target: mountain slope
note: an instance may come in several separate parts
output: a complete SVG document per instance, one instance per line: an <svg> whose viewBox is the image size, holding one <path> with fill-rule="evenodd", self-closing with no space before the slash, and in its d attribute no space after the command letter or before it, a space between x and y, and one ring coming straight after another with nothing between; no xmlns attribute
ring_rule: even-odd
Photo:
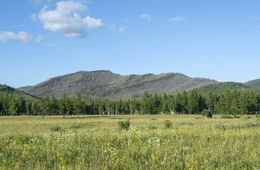
<svg viewBox="0 0 260 170"><path fill-rule="evenodd" d="M260 89L260 79L255 79L257 80L253 80L245 83L247 85L254 88Z"/></svg>
<svg viewBox="0 0 260 170"><path fill-rule="evenodd" d="M155 75L154 74L136 75L121 75L113 73L109 71L101 70L102 71L83 72L79 72L58 77L56 77L41 83L35 86L29 86L19 89L28 93L39 97L52 96L61 97L65 91L69 96L75 96L79 92L84 97L111 98L113 99L118 98L141 97L145 92L156 93L169 93L173 94L185 90L189 90L207 85L216 83L217 82L209 79L191 78L179 73L171 73Z"/></svg>
<svg viewBox="0 0 260 170"><path fill-rule="evenodd" d="M35 97L22 91L16 89L9 86L0 84L0 95L4 95L13 94L17 96L18 97L22 97L30 99L37 99L37 97Z"/></svg>
<svg viewBox="0 0 260 170"><path fill-rule="evenodd" d="M218 93L216 92L221 92L229 90L248 90L255 89L247 85L242 83L232 82L220 82L222 83L218 83L204 86L197 89L198 92L203 93L213 92Z"/></svg>
<svg viewBox="0 0 260 170"><path fill-rule="evenodd" d="M16 91L15 89L11 87L6 85L1 85L0 83L0 94L12 93Z"/></svg>

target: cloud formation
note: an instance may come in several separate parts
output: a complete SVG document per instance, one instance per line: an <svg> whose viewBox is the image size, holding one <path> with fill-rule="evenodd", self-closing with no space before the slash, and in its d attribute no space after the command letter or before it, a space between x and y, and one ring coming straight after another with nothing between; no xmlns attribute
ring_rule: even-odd
<svg viewBox="0 0 260 170"><path fill-rule="evenodd" d="M15 41L26 42L31 40L31 36L26 32L22 31L20 32L4 31L5 32L0 32L0 41L4 42L9 41Z"/></svg>
<svg viewBox="0 0 260 170"><path fill-rule="evenodd" d="M83 23L89 28L99 28L103 26L102 20L100 18L98 19L93 18L89 16L87 16L87 17L83 19Z"/></svg>
<svg viewBox="0 0 260 170"><path fill-rule="evenodd" d="M148 22L148 23L152 21L152 18L147 14L141 14L140 17L143 21Z"/></svg>
<svg viewBox="0 0 260 170"><path fill-rule="evenodd" d="M101 19L97 19L89 16L82 18L80 14L87 8L83 3L77 1L71 0L67 1L60 1L56 3L56 8L54 9L49 9L46 7L42 9L38 16L39 21L42 23L44 28L50 31L63 33L68 37L85 37L87 33L86 32L86 28L90 28L94 29L102 27L104 25Z"/></svg>

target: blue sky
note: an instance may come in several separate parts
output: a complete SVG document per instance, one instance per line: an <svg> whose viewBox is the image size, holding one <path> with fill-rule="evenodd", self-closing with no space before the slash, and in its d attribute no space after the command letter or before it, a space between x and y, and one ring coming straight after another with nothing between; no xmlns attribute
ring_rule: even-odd
<svg viewBox="0 0 260 170"><path fill-rule="evenodd" d="M179 72L194 77L204 77L224 81L236 81L243 82L253 79L260 78L260 0L254 0L159 0L112 0L108 1L98 0L2 0L0 8L0 83L17 87L35 84L52 77L79 71L110 70L117 73L126 74L160 73L167 72Z"/></svg>

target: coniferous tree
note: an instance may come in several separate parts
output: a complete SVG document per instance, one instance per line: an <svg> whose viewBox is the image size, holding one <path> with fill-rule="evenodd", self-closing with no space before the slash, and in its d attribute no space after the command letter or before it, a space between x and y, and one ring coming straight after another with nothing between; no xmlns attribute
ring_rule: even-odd
<svg viewBox="0 0 260 170"><path fill-rule="evenodd" d="M32 111L34 115L39 115L39 114L41 111L39 104L40 103L35 101L33 102L32 103Z"/></svg>
<svg viewBox="0 0 260 170"><path fill-rule="evenodd" d="M78 92L77 97L75 100L74 108L74 112L78 115L79 118L79 115L83 113L84 111L84 104L81 98L80 92L79 94Z"/></svg>
<svg viewBox="0 0 260 170"><path fill-rule="evenodd" d="M176 97L175 103L175 107L173 108L175 108L175 112L178 113L184 113L184 106L185 108L183 101L183 99L181 93L178 93Z"/></svg>
<svg viewBox="0 0 260 170"><path fill-rule="evenodd" d="M26 111L27 115L32 115L33 112L32 107L32 102L31 101L27 101L26 104Z"/></svg>
<svg viewBox="0 0 260 170"><path fill-rule="evenodd" d="M189 115L190 114L194 114L199 113L199 98L198 93L194 90L193 90L188 97L187 107Z"/></svg>
<svg viewBox="0 0 260 170"><path fill-rule="evenodd" d="M18 108L18 103L17 99L13 96L10 96L8 100L9 100L8 107L8 112L12 115L16 115L17 114L19 109Z"/></svg>
<svg viewBox="0 0 260 170"><path fill-rule="evenodd" d="M4 110L3 107L4 109L3 104L3 100L2 102L3 98L0 98L0 115L3 115L4 111Z"/></svg>
<svg viewBox="0 0 260 170"><path fill-rule="evenodd" d="M53 95L49 101L49 105L50 109L49 108L50 113L49 114L53 115L57 115L59 112L59 103L57 99L56 99Z"/></svg>
<svg viewBox="0 0 260 170"><path fill-rule="evenodd" d="M60 100L60 105L59 109L60 107L60 112L63 116L64 119L65 117L68 112L67 106L68 98L67 93L66 95L65 91L61 99Z"/></svg>
<svg viewBox="0 0 260 170"><path fill-rule="evenodd" d="M217 100L218 100L216 95L215 95L211 92L207 94L206 97L206 104L208 108L208 110L210 110L214 115L216 112L216 108Z"/></svg>
<svg viewBox="0 0 260 170"><path fill-rule="evenodd" d="M49 97L47 97L43 99L42 102L42 112L43 110L42 114L43 118L46 114L47 115L51 113L51 108L50 101Z"/></svg>
<svg viewBox="0 0 260 170"><path fill-rule="evenodd" d="M260 93L258 91L256 98L256 103L257 111L256 111L258 115L260 112Z"/></svg>

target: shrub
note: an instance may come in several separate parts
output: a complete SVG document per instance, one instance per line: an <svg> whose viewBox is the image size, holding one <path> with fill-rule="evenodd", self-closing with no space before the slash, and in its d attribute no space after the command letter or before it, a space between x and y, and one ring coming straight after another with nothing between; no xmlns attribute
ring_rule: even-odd
<svg viewBox="0 0 260 170"><path fill-rule="evenodd" d="M129 130L130 126L130 120L129 119L125 121L121 121L118 123L120 131L121 130Z"/></svg>
<svg viewBox="0 0 260 170"><path fill-rule="evenodd" d="M209 110L204 109L201 113L202 115L208 118L213 118L213 115L211 111Z"/></svg>
<svg viewBox="0 0 260 170"><path fill-rule="evenodd" d="M53 132L65 132L65 129L59 126L52 126L51 128L50 126L50 130Z"/></svg>
<svg viewBox="0 0 260 170"><path fill-rule="evenodd" d="M164 124L164 128L167 129L171 129L173 126L171 121L170 120L166 120Z"/></svg>

